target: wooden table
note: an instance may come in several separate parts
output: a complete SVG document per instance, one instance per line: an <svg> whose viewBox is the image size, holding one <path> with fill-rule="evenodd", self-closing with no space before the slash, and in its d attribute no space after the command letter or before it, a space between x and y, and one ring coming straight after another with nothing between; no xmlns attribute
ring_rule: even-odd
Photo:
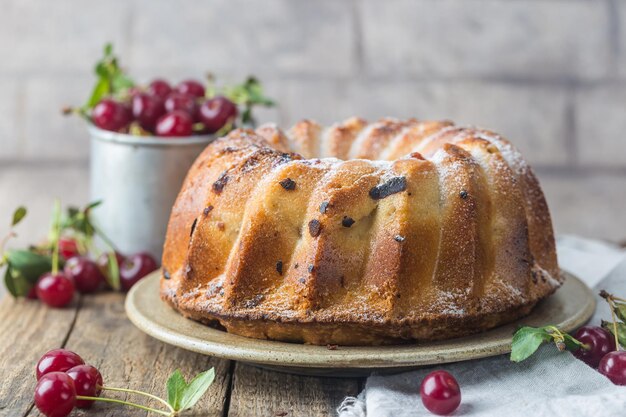
<svg viewBox="0 0 626 417"><path fill-rule="evenodd" d="M51 309L35 301L15 300L6 295L0 302L0 416L15 417L40 416L32 401L35 384L35 365L40 356L50 349L62 347L75 351L101 371L106 385L137 389L165 397L165 383L168 377L178 367L187 378L201 371L214 367L216 372L215 382L193 411L185 414L191 416L239 416L243 417L262 416L336 416L336 408L346 396L357 395L365 381L358 378L324 378L289 375L260 369L246 364L204 356L167 345L142 333L131 324L124 312L124 295L115 293L104 293L99 295L77 297L72 305L64 309ZM147 412L122 406L98 403L89 412L75 411L70 416L146 416Z"/></svg>

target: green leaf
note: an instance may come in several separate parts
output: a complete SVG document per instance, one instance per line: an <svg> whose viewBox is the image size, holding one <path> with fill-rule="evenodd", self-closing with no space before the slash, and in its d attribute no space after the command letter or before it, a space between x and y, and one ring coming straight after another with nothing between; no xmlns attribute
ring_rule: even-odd
<svg viewBox="0 0 626 417"><path fill-rule="evenodd" d="M40 276L45 273L51 271L52 265L51 257L33 252L28 250L7 250L6 255L13 277L17 279L18 275L22 277L32 284L36 283Z"/></svg>
<svg viewBox="0 0 626 417"><path fill-rule="evenodd" d="M617 325L617 331L618 341L622 348L626 348L626 324L618 322ZM612 322L605 321L603 320L600 325L614 335L614 327Z"/></svg>
<svg viewBox="0 0 626 417"><path fill-rule="evenodd" d="M514 334L512 342L512 348L510 360L516 362L520 362L531 356L539 347L543 343L552 340L551 334L547 332L545 328L522 327Z"/></svg>
<svg viewBox="0 0 626 417"><path fill-rule="evenodd" d="M168 378L166 385L168 396L168 403L173 407L175 411L181 410L181 401L183 397L185 389L187 388L187 384L179 368Z"/></svg>
<svg viewBox="0 0 626 417"><path fill-rule="evenodd" d="M21 272L9 264L5 273L5 285L10 294L14 297L23 297L27 295L30 289L35 283L29 281Z"/></svg>
<svg viewBox="0 0 626 417"><path fill-rule="evenodd" d="M572 351L576 351L582 347L583 343L579 341L570 335L566 333L563 333L564 338L564 342L567 350Z"/></svg>
<svg viewBox="0 0 626 417"><path fill-rule="evenodd" d="M111 84L109 80L106 76L100 75L100 78L94 87L90 96L86 104L85 103L85 108L90 109L94 108L102 99L110 94L111 90ZM100 70L95 71L100 74Z"/></svg>
<svg viewBox="0 0 626 417"><path fill-rule="evenodd" d="M21 206L17 208L13 214L12 222L11 226L13 227L20 223L26 215L27 214L27 210L25 207Z"/></svg>
<svg viewBox="0 0 626 417"><path fill-rule="evenodd" d="M98 61L95 66L94 69L95 74L99 77L108 77L109 72L107 63L103 60L102 61Z"/></svg>
<svg viewBox="0 0 626 417"><path fill-rule="evenodd" d="M67 219L70 219L74 217L79 213L79 209L76 207L71 206L67 208Z"/></svg>
<svg viewBox="0 0 626 417"><path fill-rule="evenodd" d="M621 321L626 322L626 303L615 301L614 302L615 307L614 311L617 315Z"/></svg>
<svg viewBox="0 0 626 417"><path fill-rule="evenodd" d="M214 367L208 370L199 374L189 383L184 391L180 404L180 410L183 410L192 408L206 392L213 382L215 378L215 374Z"/></svg>
<svg viewBox="0 0 626 417"><path fill-rule="evenodd" d="M104 53L105 56L109 56L112 55L113 50L113 46L112 43L108 42L109 43L106 43L103 49Z"/></svg>
<svg viewBox="0 0 626 417"><path fill-rule="evenodd" d="M4 280L6 289L12 296L16 298L20 295L16 286L13 278L11 275L11 270L10 265L6 268Z"/></svg>
<svg viewBox="0 0 626 417"><path fill-rule="evenodd" d="M114 94L125 91L134 86L134 82L127 76L121 72L113 74L111 85L111 89Z"/></svg>
<svg viewBox="0 0 626 417"><path fill-rule="evenodd" d="M98 200L92 202L87 205L84 211L86 212L101 205L103 201L102 200Z"/></svg>

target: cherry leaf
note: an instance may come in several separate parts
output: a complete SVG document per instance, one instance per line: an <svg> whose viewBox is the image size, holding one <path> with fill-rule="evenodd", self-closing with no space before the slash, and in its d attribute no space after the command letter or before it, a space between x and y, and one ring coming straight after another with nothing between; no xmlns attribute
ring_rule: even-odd
<svg viewBox="0 0 626 417"><path fill-rule="evenodd" d="M20 270L16 269L9 264L5 273L5 285L9 293L14 297L23 297L27 295L29 290L35 284L26 278Z"/></svg>
<svg viewBox="0 0 626 417"><path fill-rule="evenodd" d="M168 378L166 385L168 396L168 403L173 407L175 411L179 411L181 406L181 401L183 397L184 392L187 387L186 382L179 368Z"/></svg>
<svg viewBox="0 0 626 417"><path fill-rule="evenodd" d="M90 203L85 207L84 211L86 212L101 205L103 201L101 200L97 200Z"/></svg>
<svg viewBox="0 0 626 417"><path fill-rule="evenodd" d="M564 342L567 350L571 351L575 351L581 348L583 344L583 343L579 341L570 335L566 333L563 333L564 338Z"/></svg>
<svg viewBox="0 0 626 417"><path fill-rule="evenodd" d="M11 226L13 227L20 223L23 220L27 213L27 209L23 206L21 206L17 208L13 214L12 222Z"/></svg>
<svg viewBox="0 0 626 417"><path fill-rule="evenodd" d="M620 320L626 322L626 303L620 302L615 301L614 304L615 305L614 312L616 313Z"/></svg>
<svg viewBox="0 0 626 417"><path fill-rule="evenodd" d="M36 283L40 276L45 273L50 271L52 266L52 261L49 256L43 255L27 250L8 250L6 253L6 257L13 275L15 277L19 276L24 278L28 282L32 284Z"/></svg>
<svg viewBox="0 0 626 417"><path fill-rule="evenodd" d="M521 327L514 335L512 341L512 348L510 358L511 361L520 362L531 356L539 347L543 343L552 340L551 334L547 332L545 328Z"/></svg>
<svg viewBox="0 0 626 417"><path fill-rule="evenodd" d="M180 405L182 410L192 408L206 392L213 382L215 378L215 374L214 367L197 375L187 386L183 393Z"/></svg>
<svg viewBox="0 0 626 417"><path fill-rule="evenodd" d="M112 43L108 42L109 43L106 43L103 49L105 57L106 56L112 55L113 50L113 46Z"/></svg>
<svg viewBox="0 0 626 417"><path fill-rule="evenodd" d="M87 102L84 107L87 109L91 109L97 105L102 99L110 93L111 89L111 84L108 78L102 78L99 79L95 86L94 86L91 94Z"/></svg>
<svg viewBox="0 0 626 417"><path fill-rule="evenodd" d="M616 322L618 340L619 344L624 348L626 347L626 323ZM601 326L612 334L614 335L615 329L613 324L614 323L602 320Z"/></svg>
<svg viewBox="0 0 626 417"><path fill-rule="evenodd" d="M5 286L8 292L15 298L16 298L20 295L13 277L11 274L11 268L8 264L5 274L4 280Z"/></svg>

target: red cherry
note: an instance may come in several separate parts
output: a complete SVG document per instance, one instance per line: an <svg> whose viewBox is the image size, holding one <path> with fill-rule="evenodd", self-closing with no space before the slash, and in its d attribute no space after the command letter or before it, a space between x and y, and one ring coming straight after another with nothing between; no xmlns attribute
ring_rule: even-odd
<svg viewBox="0 0 626 417"><path fill-rule="evenodd" d="M111 99L103 99L95 106L92 112L92 119L94 124L101 129L112 131L119 131L126 128L132 122L132 115L129 109L124 105Z"/></svg>
<svg viewBox="0 0 626 417"><path fill-rule="evenodd" d="M193 131L193 122L190 116L186 113L180 110L176 110L163 116L158 120L156 128L156 135L166 137L183 137L190 136Z"/></svg>
<svg viewBox="0 0 626 417"><path fill-rule="evenodd" d="M68 259L78 255L78 248L76 240L72 238L68 237L61 237L58 242L59 248L59 253L64 259Z"/></svg>
<svg viewBox="0 0 626 417"><path fill-rule="evenodd" d="M29 290L26 296L27 299L36 300L38 299L36 289L36 284L29 289Z"/></svg>
<svg viewBox="0 0 626 417"><path fill-rule="evenodd" d="M41 357L36 366L36 376L38 380L44 375L53 372L64 372L76 366L85 364L84 363L83 359L77 354L71 351L64 349L54 349L47 352Z"/></svg>
<svg viewBox="0 0 626 417"><path fill-rule="evenodd" d="M76 403L76 392L74 382L70 376L62 372L53 372L43 376L36 385L34 397L35 404L39 411L47 417L64 417L70 414Z"/></svg>
<svg viewBox="0 0 626 417"><path fill-rule="evenodd" d="M103 386L103 379L98 369L90 365L79 365L70 369L66 372L74 382L76 393L77 395L82 396L99 397ZM78 400L75 405L80 408L90 408L93 404L95 400Z"/></svg>
<svg viewBox="0 0 626 417"><path fill-rule="evenodd" d="M459 407L461 400L461 390L455 378L449 373L442 370L429 373L422 382L420 388L420 393L422 401L425 407L431 412L438 415L446 415L451 413Z"/></svg>
<svg viewBox="0 0 626 417"><path fill-rule="evenodd" d="M154 131L158 119L165 114L165 107L162 99L157 96L149 95L145 93L136 94L132 99L132 112L134 117L145 130Z"/></svg>
<svg viewBox="0 0 626 417"><path fill-rule="evenodd" d="M128 291L135 284L141 279L158 268L158 265L156 261L150 254L144 253L137 253L127 258L122 264L120 268L120 276L121 286L124 291Z"/></svg>
<svg viewBox="0 0 626 417"><path fill-rule="evenodd" d="M175 110L180 110L186 113L195 121L198 117L198 106L195 97L188 95L175 92L168 96L165 102L165 108L167 112L171 112Z"/></svg>
<svg viewBox="0 0 626 417"><path fill-rule="evenodd" d="M200 82L193 80L186 80L176 85L176 91L183 94L194 96L194 97L201 98L205 96L205 90L204 86Z"/></svg>
<svg viewBox="0 0 626 417"><path fill-rule="evenodd" d="M214 133L218 131L230 120L236 118L238 111L235 104L223 96L218 96L209 100L208 100L201 105L199 115L200 120L204 125L208 133Z"/></svg>
<svg viewBox="0 0 626 417"><path fill-rule="evenodd" d="M36 287L37 297L48 306L58 308L64 307L72 301L74 294L74 284L68 277L60 273L55 274L49 273L45 273L37 282Z"/></svg>
<svg viewBox="0 0 626 417"><path fill-rule="evenodd" d="M150 95L156 96L164 100L172 91L172 88L168 82L162 79L154 79L149 85L147 90Z"/></svg>
<svg viewBox="0 0 626 417"><path fill-rule="evenodd" d="M602 358L608 353L616 349L614 337L611 333L601 327L595 326L583 326L574 334L574 338L587 345L589 350L581 348L573 352L573 355L593 368L597 368Z"/></svg>
<svg viewBox="0 0 626 417"><path fill-rule="evenodd" d="M82 257L73 257L66 262L64 269L65 275L71 279L72 279L77 290L82 293L92 293L99 289L104 280L104 277L97 264L89 259Z"/></svg>
<svg viewBox="0 0 626 417"><path fill-rule="evenodd" d="M626 385L626 351L612 351L605 355L600 361L598 371L611 380L614 384L623 386Z"/></svg>

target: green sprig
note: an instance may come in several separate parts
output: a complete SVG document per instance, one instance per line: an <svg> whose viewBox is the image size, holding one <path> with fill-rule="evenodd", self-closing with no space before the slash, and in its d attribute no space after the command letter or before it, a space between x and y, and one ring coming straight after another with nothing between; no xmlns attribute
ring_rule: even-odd
<svg viewBox="0 0 626 417"><path fill-rule="evenodd" d="M4 251L5 243L15 235L13 228L25 218L27 211L25 207L18 207L13 214L9 233L0 244L0 267L6 265L6 270L4 274L4 283L9 293L15 297L25 297L41 275L47 272L56 273L63 265L63 260L59 254L59 239L65 235L71 235L76 241L81 253L89 252L98 253L97 249L93 243L93 237L98 236L110 249L107 269L109 273L105 274L108 282L113 289L120 289L119 266L114 254L115 248L113 242L92 222L91 211L101 205L100 201L93 202L81 209L74 207L69 207L64 215L61 210L60 202L57 200L53 206L52 219L47 243L37 246L31 246L26 249L10 250Z"/></svg>
<svg viewBox="0 0 626 417"><path fill-rule="evenodd" d="M513 337L512 344L512 348L510 357L511 361L520 362L526 359L536 352L539 347L544 343L549 342L554 342L557 347L560 351L568 350L575 351L582 348L588 350L588 346L577 340L570 335L561 331L555 326L550 325L538 328L526 326L517 330Z"/></svg>
<svg viewBox="0 0 626 417"><path fill-rule="evenodd" d="M196 405L200 398L204 395L215 379L215 372L213 367L207 371L200 373L187 384L180 370L176 370L169 378L166 384L168 397L167 401L157 396L142 391L122 388L102 387L102 391L111 391L139 395L158 402L167 408L167 411L128 401L112 398L88 396L77 396L77 399L84 400L99 401L129 406L153 413L169 417L178 417L182 411L190 409Z"/></svg>
<svg viewBox="0 0 626 417"><path fill-rule="evenodd" d="M243 127L256 127L256 121L252 113L254 106L272 107L275 106L275 102L264 94L262 85L257 78L249 76L243 83L231 86L224 87L224 95L243 109L240 116L240 122Z"/></svg>
<svg viewBox="0 0 626 417"><path fill-rule="evenodd" d="M118 59L113 52L113 44L107 43L104 48L103 52L103 56L96 64L94 70L97 80L88 99L79 111L82 115L87 116L90 110L104 98L109 96L126 95L127 91L135 85L134 81L130 78L120 66Z"/></svg>

